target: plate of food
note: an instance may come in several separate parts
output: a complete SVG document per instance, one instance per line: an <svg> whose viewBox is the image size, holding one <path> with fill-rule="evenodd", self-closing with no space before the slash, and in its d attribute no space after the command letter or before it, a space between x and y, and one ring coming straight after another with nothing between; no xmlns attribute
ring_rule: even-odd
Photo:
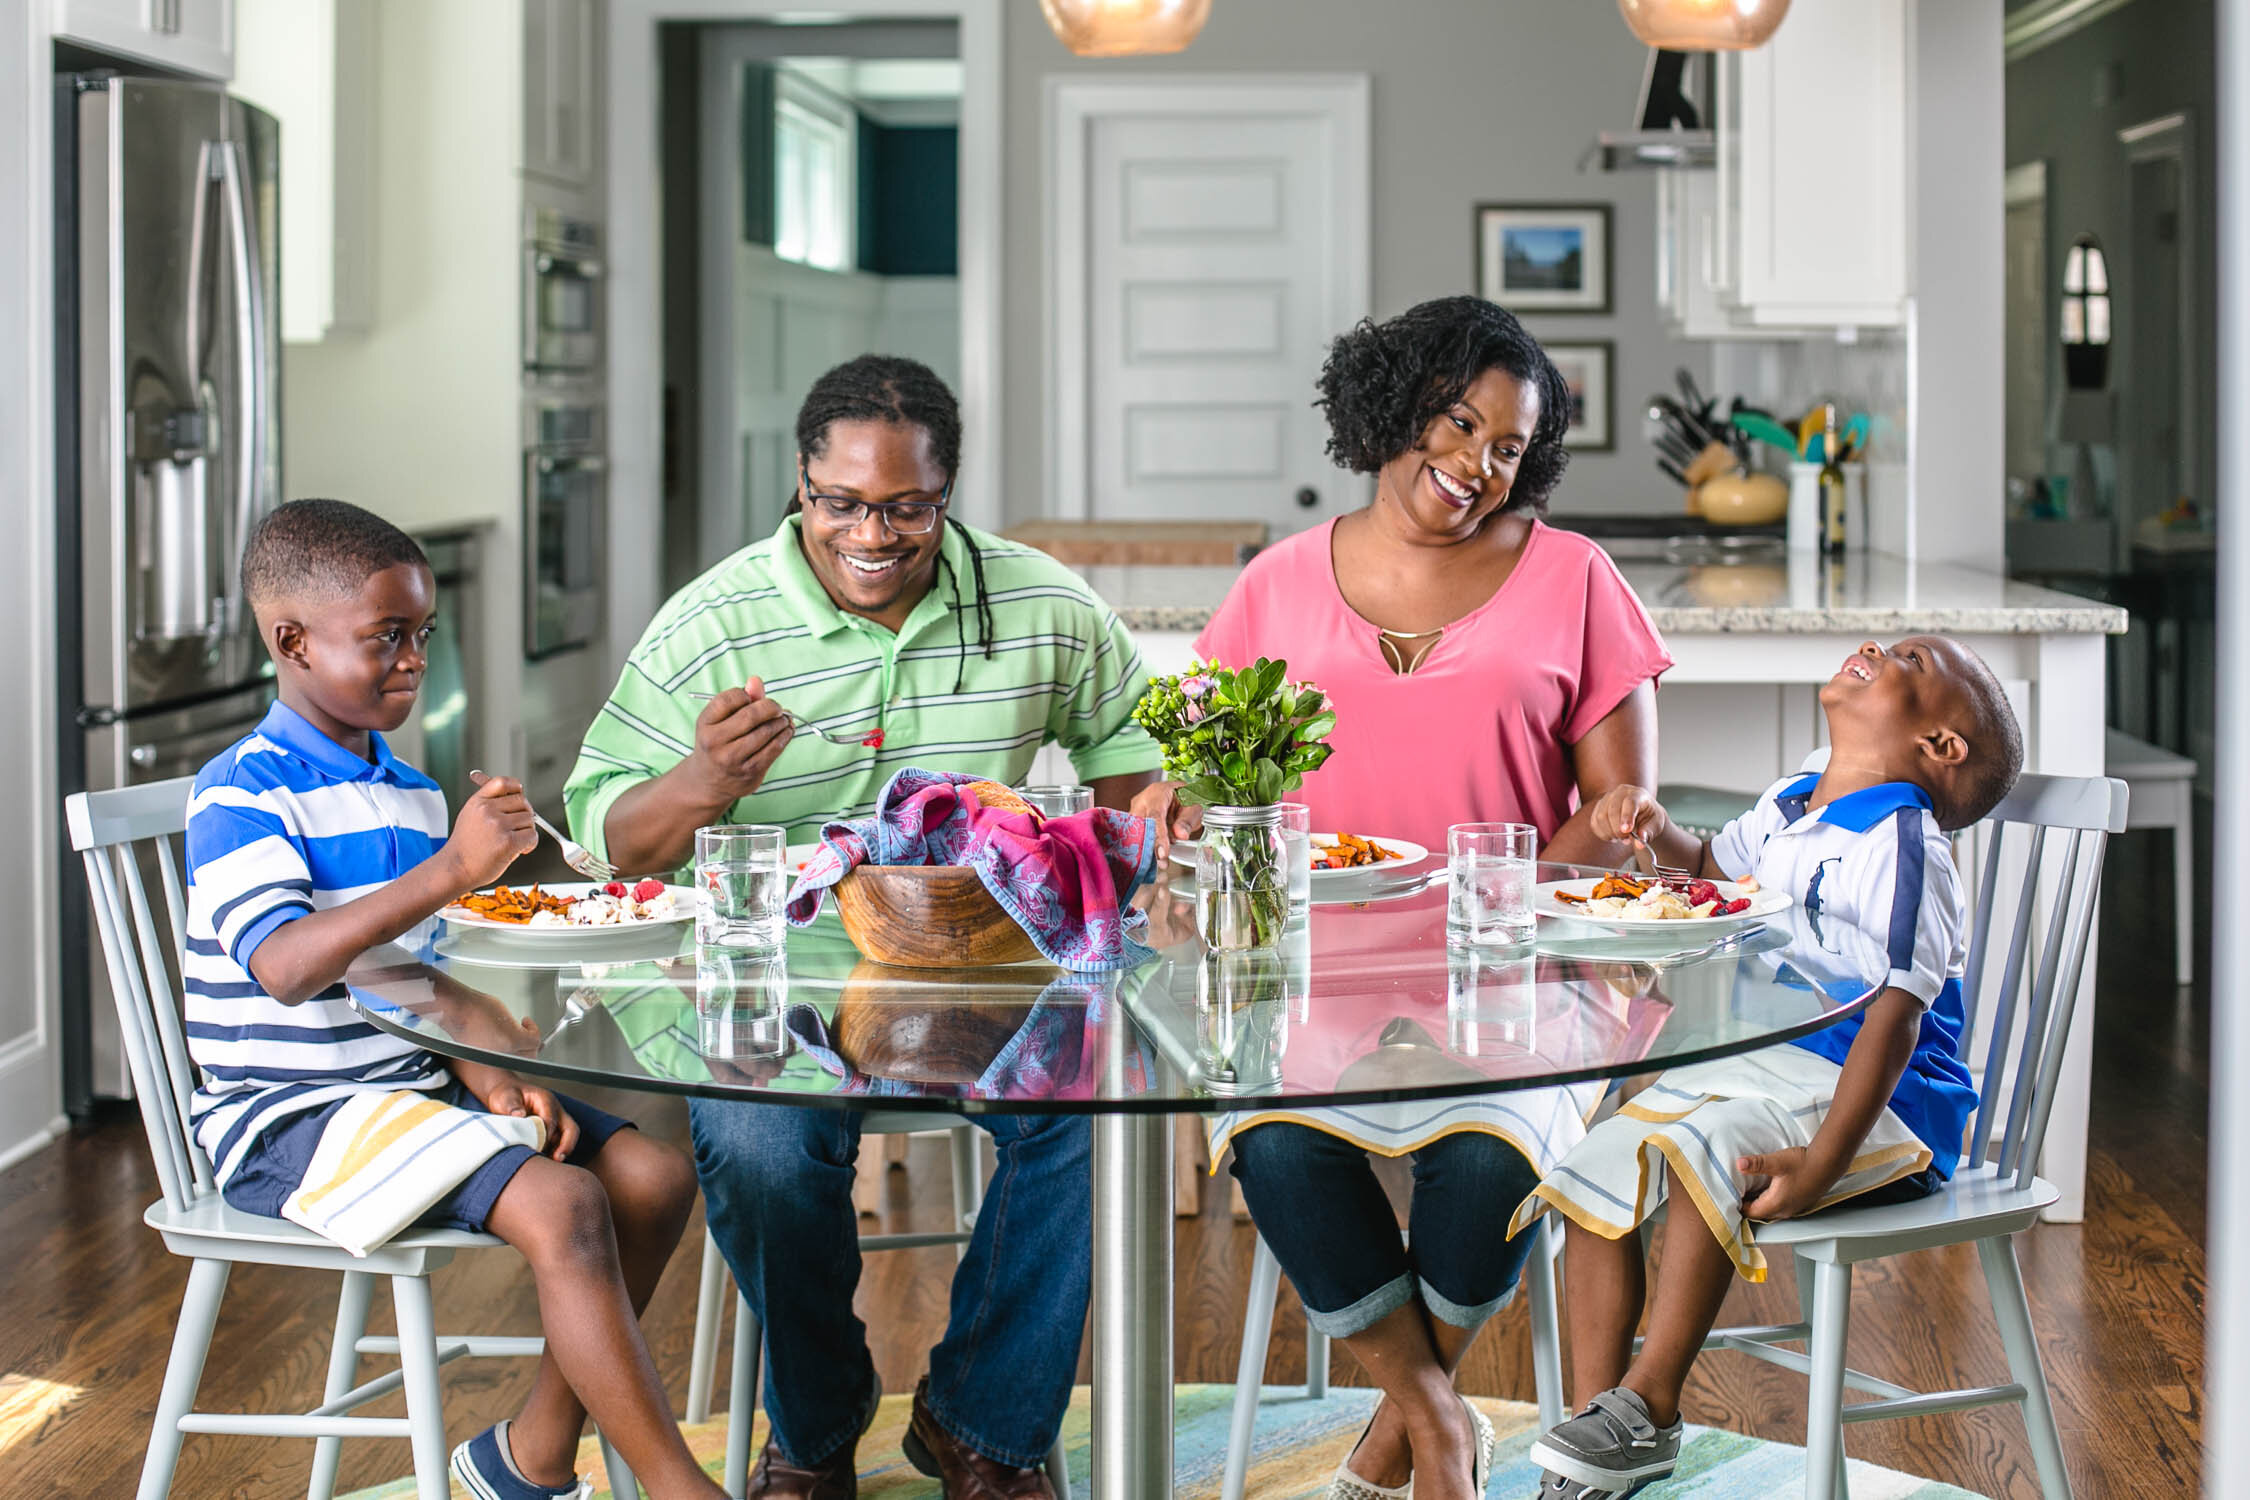
<svg viewBox="0 0 2250 1500"><path fill-rule="evenodd" d="M1423 846L1403 839L1338 832L1332 833L1316 832L1312 834L1312 878L1316 887L1373 875L1401 871L1426 859L1429 851ZM1176 840L1171 847L1172 861L1192 871L1197 861L1200 842L1195 840Z"/></svg>
<svg viewBox="0 0 2250 1500"><path fill-rule="evenodd" d="M1656 931L1723 930L1774 916L1793 904L1785 892L1746 890L1734 883L1696 878L1669 881L1615 873L1604 876L1541 883L1536 887L1533 906L1538 916L1585 924L1621 934L1643 934Z"/></svg>
<svg viewBox="0 0 2250 1500"><path fill-rule="evenodd" d="M469 894L437 914L450 925L534 939L582 937L594 932L650 929L692 920L697 912L694 890L652 879L635 882L585 882L515 887L504 885Z"/></svg>

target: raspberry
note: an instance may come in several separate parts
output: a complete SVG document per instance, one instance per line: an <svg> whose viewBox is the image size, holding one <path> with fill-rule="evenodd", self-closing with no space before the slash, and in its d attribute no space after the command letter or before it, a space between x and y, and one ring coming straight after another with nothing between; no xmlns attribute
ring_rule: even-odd
<svg viewBox="0 0 2250 1500"><path fill-rule="evenodd" d="M879 726L867 732L859 743L864 747L880 749L884 743L885 735L885 730Z"/></svg>
<svg viewBox="0 0 2250 1500"><path fill-rule="evenodd" d="M632 886L632 898L638 902L648 902L663 894L665 890L664 882L653 879L645 879Z"/></svg>
<svg viewBox="0 0 2250 1500"><path fill-rule="evenodd" d="M603 893L614 898L622 899L627 895L627 888L620 882L612 881L603 886Z"/></svg>

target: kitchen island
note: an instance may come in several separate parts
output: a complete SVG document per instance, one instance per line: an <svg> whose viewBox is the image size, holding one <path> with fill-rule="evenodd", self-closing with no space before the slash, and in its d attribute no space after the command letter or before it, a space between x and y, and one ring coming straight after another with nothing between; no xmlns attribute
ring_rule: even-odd
<svg viewBox="0 0 2250 1500"><path fill-rule="evenodd" d="M1923 633L1948 635L1980 653L2006 685L2026 734L2027 770L2060 775L2101 775L2106 714L2104 637L2127 629L2126 611L1971 569L1859 552L1832 566L1809 554L1736 554L1712 545L1616 543L1610 548L1677 658L1660 691L1661 779L1755 792L1798 764L1825 739L1816 690L1862 642ZM1078 568L1136 634L1152 674L1178 670L1191 659L1193 640L1240 572L1226 567L1090 566ZM2094 959L2091 951L2042 1171L2062 1192L2051 1218L2082 1218Z"/></svg>

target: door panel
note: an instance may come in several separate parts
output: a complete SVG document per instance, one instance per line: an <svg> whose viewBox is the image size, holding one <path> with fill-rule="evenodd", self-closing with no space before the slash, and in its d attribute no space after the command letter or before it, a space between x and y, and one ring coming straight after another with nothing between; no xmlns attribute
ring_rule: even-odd
<svg viewBox="0 0 2250 1500"><path fill-rule="evenodd" d="M1325 424L1310 402L1327 343L1366 312L1365 88L1354 80L1281 79L1061 85L1056 96L1065 159L1057 161L1057 511L1100 519L1249 519L1285 535L1354 508L1366 494L1365 481L1336 472L1325 457Z"/></svg>

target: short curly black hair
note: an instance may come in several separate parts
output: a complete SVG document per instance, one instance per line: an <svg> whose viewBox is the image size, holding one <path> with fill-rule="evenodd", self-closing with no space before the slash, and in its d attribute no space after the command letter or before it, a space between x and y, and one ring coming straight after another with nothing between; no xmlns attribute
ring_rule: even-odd
<svg viewBox="0 0 2250 1500"><path fill-rule="evenodd" d="M244 550L240 575L245 598L262 621L279 602L301 598L330 598L355 592L373 575L399 565L429 566L425 553L413 539L390 522L361 507L336 499L310 498L283 503L256 523Z"/></svg>
<svg viewBox="0 0 2250 1500"><path fill-rule="evenodd" d="M1333 341L1319 378L1316 405L1324 410L1331 431L1326 451L1341 466L1355 473L1373 473L1418 444L1429 423L1452 406L1481 374L1496 368L1539 389L1539 417L1503 510L1543 514L1569 460L1561 441L1569 424L1570 398L1565 381L1545 351L1511 312L1479 297L1460 295L1426 301L1382 323L1366 320Z"/></svg>
<svg viewBox="0 0 2250 1500"><path fill-rule="evenodd" d="M1982 821L2014 787L2025 761L2025 748L2020 724L1996 674L1975 652L1959 647L1960 671L1952 674L1969 717L1966 733L1968 756L1944 785L1934 789L1933 798L1941 829L1950 833Z"/></svg>
<svg viewBox="0 0 2250 1500"><path fill-rule="evenodd" d="M824 454L830 426L837 422L881 422L922 428L929 436L932 455L949 480L957 474L961 455L962 422L957 399L943 380L926 365L908 358L867 353L836 366L821 375L803 400L795 424L799 451L812 458Z"/></svg>

